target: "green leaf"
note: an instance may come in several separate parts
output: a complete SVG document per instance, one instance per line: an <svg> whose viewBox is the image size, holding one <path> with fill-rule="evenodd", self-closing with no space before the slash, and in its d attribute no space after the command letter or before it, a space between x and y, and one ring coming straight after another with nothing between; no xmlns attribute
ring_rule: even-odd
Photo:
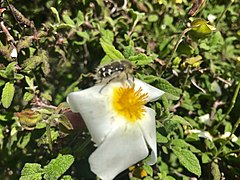
<svg viewBox="0 0 240 180"><path fill-rule="evenodd" d="M114 35L112 31L103 29L101 27L100 31L101 35L101 41L104 41L105 43L112 44L114 40Z"/></svg>
<svg viewBox="0 0 240 180"><path fill-rule="evenodd" d="M42 72L43 70L44 75L48 75L50 72L50 66L48 62L49 61L43 61L41 66Z"/></svg>
<svg viewBox="0 0 240 180"><path fill-rule="evenodd" d="M135 52L134 46L132 45L128 45L130 46L125 46L124 49L123 54L126 59L128 59L132 56L134 56Z"/></svg>
<svg viewBox="0 0 240 180"><path fill-rule="evenodd" d="M135 56L130 56L129 59L131 62L134 62L134 64L139 65L147 65L153 62L153 58L146 55L142 53L139 54Z"/></svg>
<svg viewBox="0 0 240 180"><path fill-rule="evenodd" d="M20 80L24 78L24 75L20 74L15 74L14 77L16 80Z"/></svg>
<svg viewBox="0 0 240 180"><path fill-rule="evenodd" d="M149 14L148 21L151 22L156 22L158 19L158 15L154 14L150 15Z"/></svg>
<svg viewBox="0 0 240 180"><path fill-rule="evenodd" d="M32 77L32 80L29 76L25 76L25 80L30 88L33 88L34 86L34 79Z"/></svg>
<svg viewBox="0 0 240 180"><path fill-rule="evenodd" d="M33 36L25 36L22 38L21 39L18 43L17 46L18 53L21 49L25 48L29 48L31 45L33 40Z"/></svg>
<svg viewBox="0 0 240 180"><path fill-rule="evenodd" d="M31 137L31 133L28 133L20 137L19 138L17 143L17 147L23 149L26 147L29 142Z"/></svg>
<svg viewBox="0 0 240 180"><path fill-rule="evenodd" d="M202 161L203 164L207 164L207 163L211 162L211 158L209 157L208 153L202 153L201 157Z"/></svg>
<svg viewBox="0 0 240 180"><path fill-rule="evenodd" d="M190 123L180 116L176 115L175 115L170 119L173 121L179 123L183 125L187 125L191 127L193 126L190 124Z"/></svg>
<svg viewBox="0 0 240 180"><path fill-rule="evenodd" d="M72 180L73 179L70 175L66 175L62 177L61 180Z"/></svg>
<svg viewBox="0 0 240 180"><path fill-rule="evenodd" d="M177 180L173 177L171 176L167 176L163 179L166 180Z"/></svg>
<svg viewBox="0 0 240 180"><path fill-rule="evenodd" d="M214 161L211 163L211 173L213 177L213 180L217 180L221 179L221 174L218 163Z"/></svg>
<svg viewBox="0 0 240 180"><path fill-rule="evenodd" d="M172 141L172 145L176 146L177 147L183 148L187 148L191 145L189 144L182 139L173 139Z"/></svg>
<svg viewBox="0 0 240 180"><path fill-rule="evenodd" d="M63 16L62 14L63 21L67 24L73 27L75 26L75 24L73 20L66 14L64 14Z"/></svg>
<svg viewBox="0 0 240 180"><path fill-rule="evenodd" d="M4 87L3 90L1 100L2 104L4 108L8 108L10 106L13 99L15 90L14 85L13 83L7 82Z"/></svg>
<svg viewBox="0 0 240 180"><path fill-rule="evenodd" d="M14 77L14 75L15 65L18 63L15 62L13 62L9 64L6 68L6 76L10 79Z"/></svg>
<svg viewBox="0 0 240 180"><path fill-rule="evenodd" d="M82 40L80 41L74 41L74 44L78 45L82 45L86 43L90 38L87 32L76 31L76 34L81 37Z"/></svg>
<svg viewBox="0 0 240 180"><path fill-rule="evenodd" d="M153 170L151 166L147 164L146 163L143 167L144 169L147 173L148 174L151 176L153 176Z"/></svg>
<svg viewBox="0 0 240 180"><path fill-rule="evenodd" d="M165 92L166 92L168 99L177 100L178 100L180 96L182 91L181 90L181 89L175 87L166 80L155 76L149 75L151 76L142 76L143 80L148 83L153 83L155 87L156 87Z"/></svg>
<svg viewBox="0 0 240 180"><path fill-rule="evenodd" d="M112 44L109 44L105 42L102 40L100 42L103 49L106 54L107 55L113 60L120 60L124 59L124 57L121 52L116 49Z"/></svg>
<svg viewBox="0 0 240 180"><path fill-rule="evenodd" d="M0 79L0 87L4 85L5 83L5 81Z"/></svg>
<svg viewBox="0 0 240 180"><path fill-rule="evenodd" d="M22 66L24 68L24 72L32 70L36 68L42 61L42 57L40 56L34 56L32 57L31 57L25 60Z"/></svg>
<svg viewBox="0 0 240 180"><path fill-rule="evenodd" d="M145 16L145 13L141 13L137 11L132 10L134 9L129 9L129 12L133 18L136 23L138 21Z"/></svg>
<svg viewBox="0 0 240 180"><path fill-rule="evenodd" d="M31 101L33 99L34 95L34 94L27 92L26 92L23 97L23 100L29 102L27 101Z"/></svg>
<svg viewBox="0 0 240 180"><path fill-rule="evenodd" d="M72 164L74 161L74 159L72 155L63 155L59 154L57 158L50 161L50 163L46 166L44 168L45 173L44 178L50 180L55 180L59 178L59 177L65 173Z"/></svg>
<svg viewBox="0 0 240 180"><path fill-rule="evenodd" d="M44 63L46 62L47 64L48 58L47 53L46 51L42 51L37 55L33 56L25 60L22 66L24 68L24 72L29 71L34 69L39 65L44 62ZM45 63L43 66L47 66ZM46 73L45 71L44 73Z"/></svg>
<svg viewBox="0 0 240 180"><path fill-rule="evenodd" d="M100 66L101 66L111 63L113 60L107 55L106 55L101 59Z"/></svg>
<svg viewBox="0 0 240 180"><path fill-rule="evenodd" d="M52 101L52 96L48 93L44 93L40 95L42 96L40 97L42 97L47 100L50 101Z"/></svg>
<svg viewBox="0 0 240 180"><path fill-rule="evenodd" d="M82 11L78 10L77 17L76 18L77 26L81 26L84 22L84 15Z"/></svg>
<svg viewBox="0 0 240 180"><path fill-rule="evenodd" d="M167 137L164 136L158 132L157 131L156 137L157 135L157 142L160 143L167 143L168 141Z"/></svg>
<svg viewBox="0 0 240 180"><path fill-rule="evenodd" d="M172 149L174 154L178 157L179 161L187 170L196 175L199 177L200 177L201 173L201 168L199 162L197 158L192 152L187 149L182 149L178 147L173 147L173 149Z"/></svg>
<svg viewBox="0 0 240 180"><path fill-rule="evenodd" d="M0 114L0 121L7 121L8 119L7 115L6 114L2 115L4 114Z"/></svg>
<svg viewBox="0 0 240 180"><path fill-rule="evenodd" d="M61 23L60 22L59 14L56 8L54 7L50 7L50 8L54 15L56 19L57 23Z"/></svg>
<svg viewBox="0 0 240 180"><path fill-rule="evenodd" d="M40 164L34 163L26 163L23 168L21 172L21 175L20 180L42 180L43 169L42 169Z"/></svg>
<svg viewBox="0 0 240 180"><path fill-rule="evenodd" d="M7 70L0 70L0 76L4 78L7 78L6 71Z"/></svg>

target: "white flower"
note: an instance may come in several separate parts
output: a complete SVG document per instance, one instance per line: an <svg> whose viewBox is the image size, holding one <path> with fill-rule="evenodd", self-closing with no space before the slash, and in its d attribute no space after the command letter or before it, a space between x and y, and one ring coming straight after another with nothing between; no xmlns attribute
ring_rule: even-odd
<svg viewBox="0 0 240 180"><path fill-rule="evenodd" d="M102 179L107 180L113 179L118 174L130 166L147 157L149 153L148 146L152 151L148 163L151 165L156 163L157 155L155 116L155 111L152 109L144 106L147 102L156 100L162 96L164 92L137 79L134 79L134 84L130 86L126 80L125 84L118 82L111 82L108 84L104 83L98 84L85 90L71 93L68 95L67 100L73 112L79 112L83 118L94 142L95 142L98 148L93 152L89 158L90 167L93 172Z"/></svg>
<svg viewBox="0 0 240 180"><path fill-rule="evenodd" d="M18 55L16 47L15 49L14 47L10 55L12 58L17 58Z"/></svg>
<svg viewBox="0 0 240 180"><path fill-rule="evenodd" d="M208 114L206 114L199 117L200 122L205 124L209 126L211 126L212 123L210 119L210 115Z"/></svg>
<svg viewBox="0 0 240 180"><path fill-rule="evenodd" d="M198 129L193 129L191 130L186 130L185 133L188 134L198 134L198 137L209 139L211 141L213 141L213 137L212 136L209 132L205 131L197 130Z"/></svg>
<svg viewBox="0 0 240 180"><path fill-rule="evenodd" d="M226 132L220 136L220 138L225 139L230 137L231 141L234 142L238 141L238 137L234 134L230 134L232 133L230 132ZM231 135L231 138L230 136Z"/></svg>
<svg viewBox="0 0 240 180"><path fill-rule="evenodd" d="M207 20L208 18L209 22L214 23L214 21L217 17L215 15L211 14L210 13L207 17Z"/></svg>

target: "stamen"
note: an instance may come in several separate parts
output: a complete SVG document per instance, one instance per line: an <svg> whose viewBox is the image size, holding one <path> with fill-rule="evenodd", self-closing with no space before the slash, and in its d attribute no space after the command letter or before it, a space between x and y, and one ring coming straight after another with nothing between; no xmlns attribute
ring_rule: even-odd
<svg viewBox="0 0 240 180"><path fill-rule="evenodd" d="M142 89L141 87L136 91L134 90L135 86L134 84L131 86L127 86L127 85L120 87L114 88L113 97L113 107L116 112L121 116L122 116L129 122L134 122L140 119L144 116L145 109L144 108L145 103L146 105L148 94L146 93L142 93Z"/></svg>

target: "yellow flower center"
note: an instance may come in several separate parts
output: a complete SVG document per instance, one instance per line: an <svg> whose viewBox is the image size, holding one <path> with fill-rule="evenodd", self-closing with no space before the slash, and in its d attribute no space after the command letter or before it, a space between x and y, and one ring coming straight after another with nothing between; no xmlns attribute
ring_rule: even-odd
<svg viewBox="0 0 240 180"><path fill-rule="evenodd" d="M146 103L146 102L148 95L147 93L142 93L142 88L140 87L136 92L134 88L135 86L136 85L128 86L124 85L126 86L118 87L114 88L113 93L113 102L112 100L114 110L121 116L122 116L129 122L134 122L137 120L141 119L144 115L145 109L144 111L144 106Z"/></svg>

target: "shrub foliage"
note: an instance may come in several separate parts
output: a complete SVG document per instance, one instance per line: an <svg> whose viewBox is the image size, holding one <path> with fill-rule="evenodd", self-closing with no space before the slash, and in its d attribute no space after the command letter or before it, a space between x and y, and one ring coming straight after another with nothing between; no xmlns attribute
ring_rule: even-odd
<svg viewBox="0 0 240 180"><path fill-rule="evenodd" d="M240 82L240 40L239 2L232 0L222 1L188 0L132 0L110 1L98 0L68 1L52 0L48 1L38 0L27 2L2 0L0 11L0 101L0 179L92 179L96 178L89 168L87 160L94 148L89 135L80 117L70 112L65 100L68 93L94 85L93 75L98 65L108 63L113 60L122 59L128 59L136 65L136 71L134 76L166 92L163 98L156 103L147 104L156 110L157 136L159 156L157 164L151 167L142 162L119 175L118 178L127 177L130 171L131 179L187 179L191 177L196 177L200 179L240 179L239 162L240 142L239 138L240 108L239 94Z"/></svg>

